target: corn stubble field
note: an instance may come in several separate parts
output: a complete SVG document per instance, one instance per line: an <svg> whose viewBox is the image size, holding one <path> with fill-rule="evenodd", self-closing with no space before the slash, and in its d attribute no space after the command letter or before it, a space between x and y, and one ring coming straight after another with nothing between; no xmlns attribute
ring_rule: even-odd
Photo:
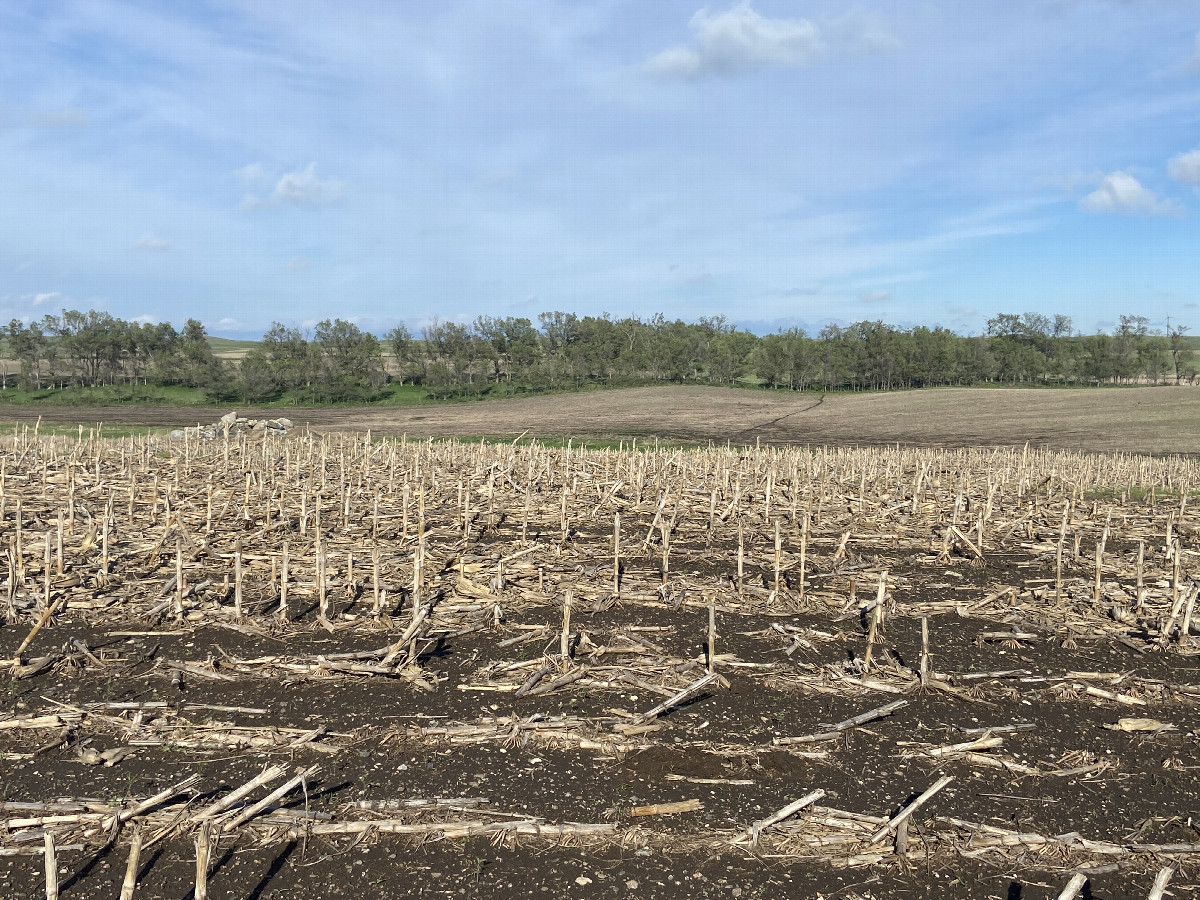
<svg viewBox="0 0 1200 900"><path fill-rule="evenodd" d="M0 442L5 693L0 710L0 895L7 897L514 896L1139 897L1182 895L1195 886L1200 849L1197 655L1195 459L1029 450L751 448L582 450L529 444L371 440L369 434L220 439L199 444L148 438L39 437L22 427Z"/></svg>

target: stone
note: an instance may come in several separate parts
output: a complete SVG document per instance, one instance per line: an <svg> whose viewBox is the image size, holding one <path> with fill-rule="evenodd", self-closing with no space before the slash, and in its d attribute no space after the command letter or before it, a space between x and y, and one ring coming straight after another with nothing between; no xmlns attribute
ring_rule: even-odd
<svg viewBox="0 0 1200 900"><path fill-rule="evenodd" d="M223 416L219 419L219 425L228 427L234 425L238 418L238 413L235 411L231 411Z"/></svg>

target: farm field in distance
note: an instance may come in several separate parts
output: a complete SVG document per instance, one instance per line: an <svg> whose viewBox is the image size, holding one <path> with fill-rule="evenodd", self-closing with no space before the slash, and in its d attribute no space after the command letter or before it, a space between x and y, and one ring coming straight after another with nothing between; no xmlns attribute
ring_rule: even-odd
<svg viewBox="0 0 1200 900"><path fill-rule="evenodd" d="M554 438L614 442L653 439L689 444L720 444L901 445L956 447L1032 444L1037 447L1077 450L1193 454L1200 445L1200 390L1188 387L1158 387L1045 389L951 388L904 392L805 394L688 386L669 386L571 393L502 400L424 405L410 408L378 407L270 408L262 416L287 415L298 424L322 431L370 431L375 435L441 436L515 438L523 433L541 439ZM0 411L0 430L15 423L96 424L172 428L217 420L228 409L131 406L109 407L7 407Z"/></svg>
<svg viewBox="0 0 1200 900"><path fill-rule="evenodd" d="M46 896L47 860L62 897L1147 897L1157 877L1179 896L1196 887L1200 796L1196 504L1200 503L1200 464L1192 456L1074 452L1075 440L1101 449L1193 452L1198 404L1191 391L931 391L904 395L778 397L696 389L613 392L422 409L430 433L714 440L719 447L611 449L417 439L392 411L312 410L314 430L204 442L0 434L0 519L5 525L0 896ZM1028 433L1031 401L1046 397L1040 433ZM537 426L557 405L561 431ZM825 449L767 445L803 438ZM707 406L679 409L698 390Z"/></svg>

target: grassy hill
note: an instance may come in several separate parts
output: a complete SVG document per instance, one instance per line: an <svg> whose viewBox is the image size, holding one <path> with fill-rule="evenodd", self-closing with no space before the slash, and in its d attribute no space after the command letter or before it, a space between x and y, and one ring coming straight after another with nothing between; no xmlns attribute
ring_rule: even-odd
<svg viewBox="0 0 1200 900"><path fill-rule="evenodd" d="M208 341L215 355L225 358L240 358L259 342L248 340L239 340L209 336Z"/></svg>

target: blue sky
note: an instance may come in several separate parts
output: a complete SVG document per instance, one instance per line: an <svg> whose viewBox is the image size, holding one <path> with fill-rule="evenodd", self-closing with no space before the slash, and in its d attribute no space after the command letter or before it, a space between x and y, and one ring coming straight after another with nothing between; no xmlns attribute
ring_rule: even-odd
<svg viewBox="0 0 1200 900"><path fill-rule="evenodd" d="M1122 313L1200 327L1200 0L1072 0L696 3L673 0L360 2L67 2L7 0L0 5L0 319L37 317L62 308L100 308L126 318L201 319L215 335L256 336L275 319L303 327L338 316L380 333L396 323L565 311L696 318L718 313L763 333L784 326L876 319L978 332L995 312L1066 313L1081 330L1109 329Z"/></svg>

